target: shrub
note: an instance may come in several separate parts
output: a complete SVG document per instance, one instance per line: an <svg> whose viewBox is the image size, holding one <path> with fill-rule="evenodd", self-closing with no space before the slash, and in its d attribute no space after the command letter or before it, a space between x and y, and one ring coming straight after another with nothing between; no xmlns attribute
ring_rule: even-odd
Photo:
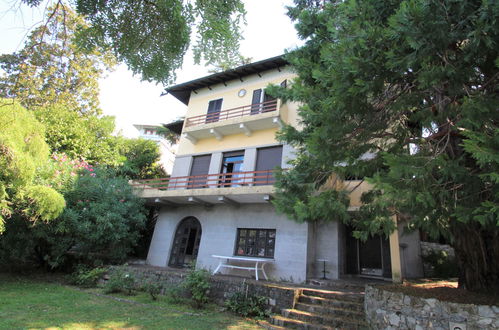
<svg viewBox="0 0 499 330"><path fill-rule="evenodd" d="M161 293L162 287L162 285L152 280L149 280L142 285L141 289L146 292L151 296L152 300L157 300L157 296Z"/></svg>
<svg viewBox="0 0 499 330"><path fill-rule="evenodd" d="M170 302L175 304L184 303L188 297L190 295L189 294L186 289L182 286L171 286L173 287L168 287L165 291L166 296Z"/></svg>
<svg viewBox="0 0 499 330"><path fill-rule="evenodd" d="M431 267L432 271L432 276L438 278L449 278L458 276L458 266L456 261L454 257L449 256L446 251L433 250L427 254L422 256L423 262L427 264Z"/></svg>
<svg viewBox="0 0 499 330"><path fill-rule="evenodd" d="M72 275L72 282L77 285L81 287L96 287L98 282L107 271L107 269L99 267L97 268L90 268L84 265L79 265L76 270Z"/></svg>
<svg viewBox="0 0 499 330"><path fill-rule="evenodd" d="M258 296L253 294L249 294L241 292L235 292L225 303L227 309L235 313L245 317L251 316L256 317L262 318L267 317L270 315L269 311L267 307L267 298L262 296Z"/></svg>
<svg viewBox="0 0 499 330"><path fill-rule="evenodd" d="M210 275L208 271L204 269L197 269L192 268L188 273L184 282L183 286L188 290L195 307L200 308L204 306L209 300L208 296L211 286L209 281Z"/></svg>
<svg viewBox="0 0 499 330"><path fill-rule="evenodd" d="M104 293L123 293L129 295L133 295L136 288L136 281L134 276L130 273L121 268L117 268L112 271L109 279L106 283L104 287Z"/></svg>

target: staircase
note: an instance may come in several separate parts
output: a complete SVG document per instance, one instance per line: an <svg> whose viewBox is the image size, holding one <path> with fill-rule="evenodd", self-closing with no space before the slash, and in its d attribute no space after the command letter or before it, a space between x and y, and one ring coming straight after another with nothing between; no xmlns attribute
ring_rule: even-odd
<svg viewBox="0 0 499 330"><path fill-rule="evenodd" d="M299 295L294 308L281 310L281 315L272 316L269 322L262 322L259 324L268 329L309 329L318 330L341 329L367 329L369 325L365 322L364 307L364 288L358 288L323 290L303 288L299 290Z"/></svg>

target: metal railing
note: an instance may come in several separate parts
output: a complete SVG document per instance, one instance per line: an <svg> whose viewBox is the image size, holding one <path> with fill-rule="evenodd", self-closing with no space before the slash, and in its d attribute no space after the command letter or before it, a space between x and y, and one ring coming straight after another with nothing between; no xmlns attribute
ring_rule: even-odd
<svg viewBox="0 0 499 330"><path fill-rule="evenodd" d="M167 190L184 189L218 188L231 187L270 185L275 183L274 170L265 170L261 171L252 171L228 173L208 174L204 175L188 176L164 178L155 179L135 180L130 183L134 188Z"/></svg>
<svg viewBox="0 0 499 330"><path fill-rule="evenodd" d="M210 123L221 121L233 118L254 115L275 111L277 110L277 105L278 99L272 100L256 104L247 105L218 112L209 113L204 115L193 116L186 119L185 127L190 127Z"/></svg>

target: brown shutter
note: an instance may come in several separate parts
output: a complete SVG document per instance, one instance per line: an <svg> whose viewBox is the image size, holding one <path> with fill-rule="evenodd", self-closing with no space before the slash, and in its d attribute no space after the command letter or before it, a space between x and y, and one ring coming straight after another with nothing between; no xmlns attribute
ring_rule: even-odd
<svg viewBox="0 0 499 330"><path fill-rule="evenodd" d="M192 162L190 174L192 176L197 176L202 175L202 177L192 179L189 185L191 189L200 188L204 188L207 182L207 177L204 175L207 175L209 171L209 167L211 159L211 154L208 155L194 156Z"/></svg>
<svg viewBox="0 0 499 330"><path fill-rule="evenodd" d="M274 146L276 147L261 148L257 150L257 158L255 171L261 171L272 170L277 167L281 167L282 155L282 146ZM274 180L274 176L270 173L267 174L263 173L257 173L256 176L260 176L262 178L256 178L255 181L261 183L259 185L272 184Z"/></svg>
<svg viewBox="0 0 499 330"><path fill-rule="evenodd" d="M221 109L223 99L216 99L218 100L213 100L209 102L208 108L207 112L206 123L215 122L219 120L219 117Z"/></svg>
<svg viewBox="0 0 499 330"><path fill-rule="evenodd" d="M261 106L255 104L260 104L261 102L261 97L262 89L258 89L253 91L252 101L252 105L256 105L257 106L252 106L251 111L251 115L260 113L261 109Z"/></svg>

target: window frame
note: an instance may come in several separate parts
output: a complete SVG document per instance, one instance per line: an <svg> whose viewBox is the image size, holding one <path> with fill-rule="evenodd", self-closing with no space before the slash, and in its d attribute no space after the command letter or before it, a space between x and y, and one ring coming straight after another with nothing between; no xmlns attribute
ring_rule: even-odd
<svg viewBox="0 0 499 330"><path fill-rule="evenodd" d="M259 258L274 259L275 253L275 247L277 232L275 228L237 228L234 252L234 256ZM248 241L249 236L249 231L256 231L255 235L253 247L255 253L251 254L245 254L249 246ZM258 255L258 252L262 246L258 245L261 238L261 232L265 232L265 242L263 247L264 251L264 256ZM245 230L247 232L244 236L245 242L243 247L242 245L242 253L239 252L241 246L240 242L241 236L241 231ZM272 239L273 243L269 244L269 239ZM272 250L271 256L267 251ZM273 237L268 236L271 233L273 233Z"/></svg>

